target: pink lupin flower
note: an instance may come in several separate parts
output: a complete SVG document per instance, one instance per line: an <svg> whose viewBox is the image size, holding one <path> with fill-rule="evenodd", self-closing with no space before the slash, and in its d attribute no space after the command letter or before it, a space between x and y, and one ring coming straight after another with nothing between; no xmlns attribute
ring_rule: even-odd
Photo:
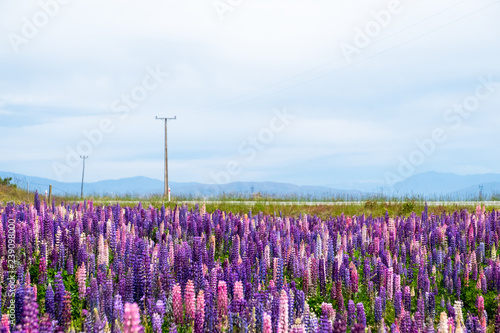
<svg viewBox="0 0 500 333"><path fill-rule="evenodd" d="M179 284L175 284L172 291L172 299L173 307L174 319L176 324L182 324L183 320L183 304L182 299L181 288Z"/></svg>
<svg viewBox="0 0 500 333"><path fill-rule="evenodd" d="M453 318L451 317L449 317L448 320L448 327L450 332L455 332L455 322Z"/></svg>
<svg viewBox="0 0 500 333"><path fill-rule="evenodd" d="M81 299L85 298L86 292L86 269L83 263L82 263L80 267L77 270L76 274L76 278L78 285L79 294L80 298Z"/></svg>
<svg viewBox="0 0 500 333"><path fill-rule="evenodd" d="M200 316L202 319L203 322L205 315L205 304L204 291L202 290L200 290L196 299L196 313L200 313L201 314ZM203 327L203 323L202 321L202 325Z"/></svg>
<svg viewBox="0 0 500 333"><path fill-rule="evenodd" d="M5 329L5 332L10 333L10 326L9 315L7 314L3 314L2 316L1 323L1 327ZM269 332L271 332L270 330Z"/></svg>
<svg viewBox="0 0 500 333"><path fill-rule="evenodd" d="M359 289L358 284L359 279L357 270L353 262L350 262L349 268L350 270L351 288L351 292L353 293L357 293ZM391 290L392 292L392 287Z"/></svg>
<svg viewBox="0 0 500 333"><path fill-rule="evenodd" d="M401 291L401 278L399 274L397 274L396 276L395 274L394 281L394 292Z"/></svg>
<svg viewBox="0 0 500 333"><path fill-rule="evenodd" d="M285 290L281 291L280 299L279 310L278 333L288 333L288 301L288 296Z"/></svg>
<svg viewBox="0 0 500 333"><path fill-rule="evenodd" d="M174 251L174 247L172 243L170 243L169 246L168 257L168 261L169 265L173 265L175 257Z"/></svg>
<svg viewBox="0 0 500 333"><path fill-rule="evenodd" d="M477 307L478 313L480 317L485 316L483 315L484 311L484 300L483 296L479 295L477 299Z"/></svg>
<svg viewBox="0 0 500 333"><path fill-rule="evenodd" d="M272 333L272 324L271 317L268 313L264 313L263 318L263 333Z"/></svg>
<svg viewBox="0 0 500 333"><path fill-rule="evenodd" d="M481 284L482 280L481 276L480 274L480 278L477 279L476 288L476 289L481 290L482 288L482 282Z"/></svg>
<svg viewBox="0 0 500 333"><path fill-rule="evenodd" d="M336 315L336 311L333 307L331 303L327 303L323 302L321 306L322 312L322 313L326 313L328 318L331 322L334 322L335 320Z"/></svg>
<svg viewBox="0 0 500 333"><path fill-rule="evenodd" d="M392 300L393 298L393 289L394 285L393 278L394 277L393 272L393 267L389 267L387 275L387 299Z"/></svg>
<svg viewBox="0 0 500 333"><path fill-rule="evenodd" d="M187 320L190 321L194 319L195 311L195 296L194 285L192 281L193 280L188 280L188 281L185 288L185 300L186 312Z"/></svg>
<svg viewBox="0 0 500 333"><path fill-rule="evenodd" d="M124 333L138 333L144 330L141 324L139 309L136 303L126 303L124 307L124 311L123 330Z"/></svg>
<svg viewBox="0 0 500 333"><path fill-rule="evenodd" d="M239 300L243 299L243 285L241 281L236 281L234 287L234 298L235 300Z"/></svg>
<svg viewBox="0 0 500 333"><path fill-rule="evenodd" d="M220 326L225 329L227 325L228 313L228 305L227 286L225 281L219 281L218 285L217 300L217 305L218 321Z"/></svg>
<svg viewBox="0 0 500 333"><path fill-rule="evenodd" d="M301 319L296 319L296 321L294 325L292 325L291 329L291 333L306 333L303 322L302 324L300 320Z"/></svg>

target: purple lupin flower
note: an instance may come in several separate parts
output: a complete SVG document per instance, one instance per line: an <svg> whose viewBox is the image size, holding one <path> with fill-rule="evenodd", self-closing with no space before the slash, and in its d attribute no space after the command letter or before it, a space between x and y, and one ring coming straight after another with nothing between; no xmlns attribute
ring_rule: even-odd
<svg viewBox="0 0 500 333"><path fill-rule="evenodd" d="M158 313L154 313L151 320L152 321L153 331L156 333L161 333L162 331L162 323L163 323L162 319Z"/></svg>
<svg viewBox="0 0 500 333"><path fill-rule="evenodd" d="M15 307L15 316L16 324L20 324L22 316L25 292L23 285L23 284L18 283L15 293L15 299L14 297Z"/></svg>
<svg viewBox="0 0 500 333"><path fill-rule="evenodd" d="M21 322L23 331L30 332L37 332L39 327L38 324L38 305L34 293L33 288L28 287L26 291L23 310L22 318Z"/></svg>
<svg viewBox="0 0 500 333"><path fill-rule="evenodd" d="M357 303L356 307L357 313L357 323L363 325L363 327L366 327L366 316L363 303Z"/></svg>
<svg viewBox="0 0 500 333"><path fill-rule="evenodd" d="M157 301L155 305L155 312L157 312L163 319L163 317L165 314L165 303L161 299ZM203 306L204 308L204 305Z"/></svg>
<svg viewBox="0 0 500 333"><path fill-rule="evenodd" d="M341 317L337 319L336 318L335 322L333 326L332 333L344 333L347 331L347 327L346 323L343 318L344 317Z"/></svg>
<svg viewBox="0 0 500 333"><path fill-rule="evenodd" d="M494 332L496 333L500 333L500 304L497 309L496 316L495 315Z"/></svg>
<svg viewBox="0 0 500 333"><path fill-rule="evenodd" d="M47 313L45 313L39 320L39 332L52 332L54 331L53 322L49 314ZM82 310L85 311L87 310Z"/></svg>
<svg viewBox="0 0 500 333"><path fill-rule="evenodd" d="M378 323L381 321L382 317L382 301L380 297L378 295L375 300L374 310L374 314L375 322Z"/></svg>
<svg viewBox="0 0 500 333"><path fill-rule="evenodd" d="M174 322L173 324L172 322L170 329L170 333L177 333L177 327Z"/></svg>
<svg viewBox="0 0 500 333"><path fill-rule="evenodd" d="M55 312L54 293L53 289L50 283L46 291L45 300L45 313L49 314L52 320L56 318Z"/></svg>
<svg viewBox="0 0 500 333"><path fill-rule="evenodd" d="M409 312L405 312L405 314L402 320L400 327L400 332L403 333L410 333L411 331L412 322L411 319Z"/></svg>
<svg viewBox="0 0 500 333"><path fill-rule="evenodd" d="M74 272L73 257L74 256L70 255L66 263L66 269L68 273L68 274L73 275Z"/></svg>
<svg viewBox="0 0 500 333"><path fill-rule="evenodd" d="M113 309L113 313L112 320L114 326L116 320L117 321L121 324L122 323L123 323L124 310L121 295L117 294L114 299Z"/></svg>
<svg viewBox="0 0 500 333"><path fill-rule="evenodd" d="M354 327L353 328L352 326L351 333L365 333L365 326L364 326L361 324L358 323L354 325Z"/></svg>
<svg viewBox="0 0 500 333"><path fill-rule="evenodd" d="M65 293L65 289L63 281L61 274L61 272L58 272L55 277L54 283L55 285L54 301L55 305L55 317L58 322L61 323L63 322L62 313L63 315L63 305Z"/></svg>
<svg viewBox="0 0 500 333"><path fill-rule="evenodd" d="M319 328L318 329L318 333L331 333L332 331L332 326L330 320L329 320L327 315L326 312L323 312L320 318Z"/></svg>
<svg viewBox="0 0 500 333"><path fill-rule="evenodd" d="M68 291L66 291L64 296L63 299L62 309L61 318L62 318L61 325L65 330L67 332L71 324L71 312L72 308L71 303L71 293Z"/></svg>
<svg viewBox="0 0 500 333"><path fill-rule="evenodd" d="M395 294L394 297L394 301L395 317L399 317L401 313L402 305L402 293L399 289Z"/></svg>
<svg viewBox="0 0 500 333"><path fill-rule="evenodd" d="M380 295L382 306L382 311L385 312L386 304L386 290L384 286L381 286L380 291Z"/></svg>
<svg viewBox="0 0 500 333"><path fill-rule="evenodd" d="M432 292L427 294L428 296L428 309L429 317L432 319L436 318L435 317L435 296Z"/></svg>
<svg viewBox="0 0 500 333"><path fill-rule="evenodd" d="M410 312L411 310L411 295L410 288L409 286L405 286L404 291L404 305L405 311Z"/></svg>
<svg viewBox="0 0 500 333"><path fill-rule="evenodd" d="M350 328L355 323L356 319L356 308L355 304L353 300L349 300L347 310L348 314L347 319L347 323Z"/></svg>

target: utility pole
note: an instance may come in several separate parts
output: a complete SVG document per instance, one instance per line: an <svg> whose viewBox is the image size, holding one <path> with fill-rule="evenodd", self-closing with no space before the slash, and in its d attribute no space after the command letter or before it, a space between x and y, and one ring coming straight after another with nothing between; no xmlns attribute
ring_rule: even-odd
<svg viewBox="0 0 500 333"><path fill-rule="evenodd" d="M83 190L84 178L85 164L85 160L89 157L84 155L85 156L81 156L79 157L83 159L83 166L82 175L81 192L81 198L83 198Z"/></svg>
<svg viewBox="0 0 500 333"><path fill-rule="evenodd" d="M168 161L167 130L167 124L168 120L176 120L176 116L172 117L159 117L157 115L155 119L160 120L164 120L164 124L165 128L164 132L165 136L165 152L164 156L165 156L164 177L164 195L169 201L170 199L168 183Z"/></svg>

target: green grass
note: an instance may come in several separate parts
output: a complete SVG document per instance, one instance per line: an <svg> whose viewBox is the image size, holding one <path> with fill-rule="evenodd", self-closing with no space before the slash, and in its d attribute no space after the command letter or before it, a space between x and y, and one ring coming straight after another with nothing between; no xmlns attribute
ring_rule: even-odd
<svg viewBox="0 0 500 333"><path fill-rule="evenodd" d="M167 202L162 195L153 195L142 197L132 195L116 196L97 196L85 197L86 200L92 199L96 204L103 205L119 203L123 206L134 206L141 202L143 206L161 207L163 204L167 207L173 208L187 201L205 203L208 213L217 210L229 211L240 214L246 214L251 211L256 214L261 212L265 214L275 215L297 216L301 214L316 215L322 218L343 214L352 216L367 215L381 216L387 211L391 217L403 215L407 216L413 212L419 214L424 210L425 202L422 197L407 197L399 198L376 196L366 198L362 201L352 200L352 198L338 197L313 198L293 196L262 196L258 195L252 196L242 194L224 195L211 198L191 197L179 197L173 196L171 201ZM0 185L0 202L33 202L35 195L12 185ZM437 214L464 209L471 211L475 210L476 200L463 205L429 206L429 213ZM77 196L56 196L55 199L57 206L63 201L67 203L82 202L81 198ZM340 203L335 205L323 205L319 202L335 202ZM317 205L306 205L306 202L317 202ZM190 203L189 207L194 209L194 204ZM280 202L287 202L286 206ZM345 201L349 204L341 204Z"/></svg>

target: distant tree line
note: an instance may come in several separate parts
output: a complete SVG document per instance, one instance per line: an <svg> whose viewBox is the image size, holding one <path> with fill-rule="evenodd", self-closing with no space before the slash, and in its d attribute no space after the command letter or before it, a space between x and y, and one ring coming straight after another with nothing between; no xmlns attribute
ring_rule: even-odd
<svg viewBox="0 0 500 333"><path fill-rule="evenodd" d="M10 186L15 188L18 186L14 184L11 184L12 178L12 177L3 178L3 180L0 176L0 185L3 186Z"/></svg>

